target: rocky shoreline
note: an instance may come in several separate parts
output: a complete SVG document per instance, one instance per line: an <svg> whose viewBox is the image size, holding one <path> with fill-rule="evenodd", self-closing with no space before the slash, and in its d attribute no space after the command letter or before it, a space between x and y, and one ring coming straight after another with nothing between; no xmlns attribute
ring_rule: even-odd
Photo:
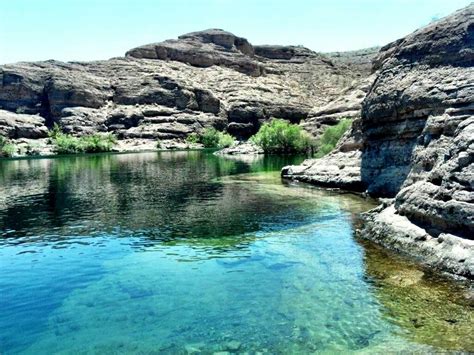
<svg viewBox="0 0 474 355"><path fill-rule="evenodd" d="M159 147L157 145L157 141L152 139L136 139L118 139L116 145L109 151L115 153L140 152L162 151L169 150L187 150L204 149L203 145L198 143L189 143L182 141L173 140L161 141ZM29 139L31 138L22 138L9 141L16 146L17 152L9 158L42 157L46 157L55 156L59 155L55 152L55 146L51 143L49 138Z"/></svg>
<svg viewBox="0 0 474 355"><path fill-rule="evenodd" d="M408 36L383 47L374 61L375 80L363 101L361 115L333 153L321 159L305 161L302 165L285 167L282 171L283 177L325 186L365 192L374 197L391 197L390 202L364 215L365 224L358 235L418 259L428 265L468 279L474 279L474 45L474 5L472 5L416 31Z"/></svg>

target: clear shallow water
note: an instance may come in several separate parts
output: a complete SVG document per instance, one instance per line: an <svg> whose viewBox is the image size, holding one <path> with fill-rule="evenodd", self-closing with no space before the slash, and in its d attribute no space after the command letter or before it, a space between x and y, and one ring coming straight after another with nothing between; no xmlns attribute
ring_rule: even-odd
<svg viewBox="0 0 474 355"><path fill-rule="evenodd" d="M343 195L280 181L278 171L290 158L257 158L247 161L219 158L203 151L69 157L53 159L0 161L0 354L72 353L183 353L229 351L233 352L304 353L324 351L379 352L390 350L410 351L473 350L473 307L469 290L461 284L439 278L366 242L358 241L353 237L357 213L372 207L372 203L349 194Z"/></svg>

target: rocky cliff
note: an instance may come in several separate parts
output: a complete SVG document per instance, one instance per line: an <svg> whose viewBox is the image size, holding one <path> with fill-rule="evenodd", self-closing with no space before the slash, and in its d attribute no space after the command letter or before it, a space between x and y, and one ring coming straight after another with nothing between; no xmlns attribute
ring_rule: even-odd
<svg viewBox="0 0 474 355"><path fill-rule="evenodd" d="M408 36L383 47L373 62L376 78L362 103L361 119L356 121L351 131L343 140L335 152L321 159L306 161L302 166L286 167L283 171L284 176L321 185L367 192L372 195L392 198L377 210L367 215L365 226L361 234L382 244L421 258L425 263L474 279L474 3L466 8L416 31Z"/></svg>
<svg viewBox="0 0 474 355"><path fill-rule="evenodd" d="M299 46L254 46L245 39L222 30L213 29L186 34L176 39L134 48L127 52L126 56L103 61L66 63L54 61L0 65L0 133L14 139L44 137L54 122L60 124L65 131L77 135L99 132L114 132L121 140L181 140L191 133L208 126L227 131L240 138L245 138L256 132L261 123L271 117L281 117L296 123L306 119L314 107L323 107L341 94L353 91L368 74L367 68L346 63L335 63L328 57Z"/></svg>

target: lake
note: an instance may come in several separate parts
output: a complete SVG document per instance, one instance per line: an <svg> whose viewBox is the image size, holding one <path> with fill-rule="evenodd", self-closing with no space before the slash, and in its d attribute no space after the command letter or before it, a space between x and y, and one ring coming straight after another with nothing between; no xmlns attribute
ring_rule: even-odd
<svg viewBox="0 0 474 355"><path fill-rule="evenodd" d="M377 353L389 351L436 351L453 350L474 351L473 324L474 307L472 293L462 282L444 278L355 236L359 213L374 207L376 202L351 194L342 194L282 180L278 174L282 166L302 161L297 157L269 157L223 158L206 151L131 153L0 161L0 354L100 353L181 354L226 352L235 353L303 354L317 352L346 352Z"/></svg>

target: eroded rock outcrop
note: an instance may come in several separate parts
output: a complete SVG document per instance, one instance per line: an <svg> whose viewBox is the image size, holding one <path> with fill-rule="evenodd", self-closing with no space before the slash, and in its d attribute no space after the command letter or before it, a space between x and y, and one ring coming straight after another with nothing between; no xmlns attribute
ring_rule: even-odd
<svg viewBox="0 0 474 355"><path fill-rule="evenodd" d="M356 81L341 92L339 96L327 104L321 107L315 107L308 113L308 117L302 124L303 128L316 137L323 133L326 127L336 125L343 119L359 119L361 116L362 103L366 96L376 76L372 75L364 79Z"/></svg>
<svg viewBox="0 0 474 355"><path fill-rule="evenodd" d="M0 110L0 136L12 139L28 138L35 139L47 137L48 130L45 124L45 120L41 117L37 115L19 114L15 114L4 110Z"/></svg>
<svg viewBox="0 0 474 355"><path fill-rule="evenodd" d="M362 104L361 120L336 151L323 159L308 162L302 167L286 167L282 173L286 176L323 185L365 191L376 196L394 197L393 202L367 215L367 222L361 235L375 240L385 245L422 258L425 262L466 277L474 279L474 4L384 47L374 61L377 77Z"/></svg>
<svg viewBox="0 0 474 355"><path fill-rule="evenodd" d="M253 58L255 52L253 46L244 38L238 37L229 32L218 29L211 29L203 31L190 33L181 36L176 40L167 40L163 42L143 46L132 49L126 53L126 56L138 58L169 60L183 62L198 67L209 67L214 65L218 65L231 68L246 74L254 76L261 76L264 72L264 66Z"/></svg>
<svg viewBox="0 0 474 355"><path fill-rule="evenodd" d="M313 107L322 107L340 95L343 90L352 83L357 84L364 76L345 65L336 65L326 57L303 47L281 46L254 46L245 39L224 31L214 29L182 35L177 39L131 49L125 57L103 61L62 63L57 61L12 64L0 66L0 108L14 115L18 112L30 115L38 115L45 119L45 124L50 127L58 122L66 132L81 135L97 132L113 132L121 139L145 139L182 140L189 134L210 126L227 131L238 137L244 139L255 133L263 122L272 117L280 117L298 123L305 119Z"/></svg>

